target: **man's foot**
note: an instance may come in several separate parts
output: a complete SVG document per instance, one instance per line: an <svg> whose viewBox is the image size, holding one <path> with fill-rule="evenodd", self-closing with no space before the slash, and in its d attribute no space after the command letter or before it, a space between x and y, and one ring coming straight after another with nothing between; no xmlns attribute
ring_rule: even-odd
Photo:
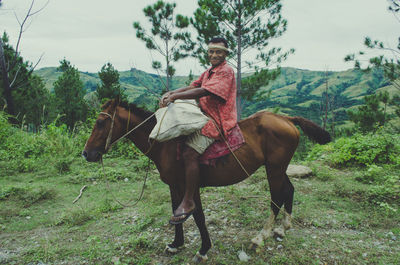
<svg viewBox="0 0 400 265"><path fill-rule="evenodd" d="M169 223L173 225L180 224L184 222L194 213L195 209L194 207L193 209L186 213L174 214L174 216L172 216L169 222Z"/></svg>

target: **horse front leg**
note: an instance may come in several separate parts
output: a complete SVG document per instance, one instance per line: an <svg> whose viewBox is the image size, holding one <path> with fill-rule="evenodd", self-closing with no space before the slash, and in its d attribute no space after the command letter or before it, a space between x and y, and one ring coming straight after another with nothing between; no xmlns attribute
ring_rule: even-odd
<svg viewBox="0 0 400 265"><path fill-rule="evenodd" d="M193 215L195 222L199 230L202 242L200 250L197 252L193 259L193 261L198 263L201 262L205 261L208 259L207 254L208 250L210 249L212 245L206 225L205 221L205 217L202 206L199 190L198 189L195 193L194 198L196 206L196 209Z"/></svg>
<svg viewBox="0 0 400 265"><path fill-rule="evenodd" d="M183 224L178 224L173 226L175 226L175 235L173 243L167 244L165 251L174 254L178 252L179 248L183 247L184 243ZM172 212L173 214L181 201L183 197L183 190L178 187L177 187L170 185L170 191L172 207Z"/></svg>

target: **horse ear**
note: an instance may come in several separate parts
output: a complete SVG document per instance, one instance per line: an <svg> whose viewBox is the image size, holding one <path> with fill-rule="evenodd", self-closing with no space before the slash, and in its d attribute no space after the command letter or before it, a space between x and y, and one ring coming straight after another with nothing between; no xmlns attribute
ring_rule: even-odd
<svg viewBox="0 0 400 265"><path fill-rule="evenodd" d="M115 108L120 104L120 98L118 95L112 102L112 107Z"/></svg>

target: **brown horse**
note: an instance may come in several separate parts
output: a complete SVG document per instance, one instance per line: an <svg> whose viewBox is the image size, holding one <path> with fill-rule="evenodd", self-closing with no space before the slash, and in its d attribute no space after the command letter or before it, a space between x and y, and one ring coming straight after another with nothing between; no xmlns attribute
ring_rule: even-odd
<svg viewBox="0 0 400 265"><path fill-rule="evenodd" d="M244 168L240 165L235 157L231 154L218 161L215 166L200 165L201 187L212 186L225 186L237 183L245 179L263 165L265 166L271 194L271 214L264 227L256 237L252 239L252 244L258 246L262 244L263 240L272 235L272 225L282 205L285 209L285 216L283 220L283 232L291 227L290 217L292 210L294 188L286 174L286 170L299 142L299 132L295 125L299 125L302 130L313 140L321 144L329 143L330 139L329 133L310 121L301 117L287 117L264 111L255 114L239 122L246 143L234 153ZM182 159L177 161L177 139L151 145L148 136L157 122L152 113L116 100L110 100L102 106L103 112L99 114L91 135L86 144L82 155L90 162L99 161L101 157L107 150L106 146L107 138L113 143L127 132L127 128L132 129L137 128L126 136L155 163L162 181L169 185L173 212L178 206L184 196L184 167ZM205 260L207 251L211 248L211 241L207 230L199 190L195 195L196 209L193 216L201 235L202 245L195 257L198 261ZM167 246L167 251L174 253L184 244L183 225L179 224L175 226L175 237L173 242Z"/></svg>

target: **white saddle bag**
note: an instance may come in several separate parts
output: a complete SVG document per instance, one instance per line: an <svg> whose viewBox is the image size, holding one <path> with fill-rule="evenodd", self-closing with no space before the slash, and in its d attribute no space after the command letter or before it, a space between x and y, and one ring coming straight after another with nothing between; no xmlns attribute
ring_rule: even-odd
<svg viewBox="0 0 400 265"><path fill-rule="evenodd" d="M175 102L170 104L166 107L161 108L156 111L155 114L157 120L157 124L153 129L149 136L149 138L162 142L184 135L189 135L198 130L202 129L205 124L210 120L206 115L205 116L197 104L195 100L175 100Z"/></svg>

